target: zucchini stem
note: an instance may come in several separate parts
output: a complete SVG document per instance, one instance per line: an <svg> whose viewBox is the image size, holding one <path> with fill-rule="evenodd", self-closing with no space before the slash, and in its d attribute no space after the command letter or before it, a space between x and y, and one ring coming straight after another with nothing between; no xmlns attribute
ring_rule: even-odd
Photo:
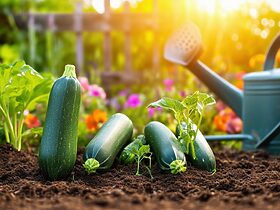
<svg viewBox="0 0 280 210"><path fill-rule="evenodd" d="M76 78L75 66L73 65L68 64L66 65L65 66L65 70L62 76L62 77L66 76L64 77L72 77Z"/></svg>
<svg viewBox="0 0 280 210"><path fill-rule="evenodd" d="M98 168L100 167L100 163L94 158L90 158L88 159L87 159L83 165L83 166L87 172L88 174L95 173Z"/></svg>

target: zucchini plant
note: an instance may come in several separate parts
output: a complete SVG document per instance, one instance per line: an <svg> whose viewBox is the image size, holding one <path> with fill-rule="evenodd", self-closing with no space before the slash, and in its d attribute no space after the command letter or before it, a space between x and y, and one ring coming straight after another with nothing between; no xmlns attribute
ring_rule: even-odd
<svg viewBox="0 0 280 210"><path fill-rule="evenodd" d="M84 166L87 172L92 173L98 170L107 170L112 166L115 159L117 155L123 148L131 138L133 133L133 125L130 119L126 115L118 113L111 116L103 125L97 133L95 137L89 142L85 149L83 157L84 161L85 161ZM89 159L94 159L94 161Z"/></svg>
<svg viewBox="0 0 280 210"><path fill-rule="evenodd" d="M24 117L24 111L27 110L31 111L35 109L36 105L39 103L43 103L47 102L48 97L52 82L52 78L44 78L35 70L30 66L26 65L24 61L18 61L11 65L3 64L0 65L0 79L1 77L0 86L0 119L3 124L5 138L7 143L11 144L16 150L21 150L22 144L22 139L25 134L23 131ZM28 130L25 132L29 132Z"/></svg>
<svg viewBox="0 0 280 210"><path fill-rule="evenodd" d="M43 134L39 150L39 165L44 176L51 180L61 179L67 177L72 170L76 161L77 149L77 133L79 114L81 95L81 91L80 84L76 77L75 66L71 65L66 65L63 75L55 81L51 90L46 116L46 120L43 131Z"/></svg>
<svg viewBox="0 0 280 210"><path fill-rule="evenodd" d="M177 132L178 140L176 142L181 150L186 154L190 162L196 163L195 165L214 173L216 170L216 164L214 155L210 147L204 137L199 130L203 115L206 107L215 103L215 99L211 96L205 93L201 93L198 91L193 94L186 97L183 101L179 101L171 98L163 98L155 102L151 103L148 107L160 107L164 109L172 111L176 120L178 124L178 128ZM204 163L207 159L209 161L209 165Z"/></svg>
<svg viewBox="0 0 280 210"><path fill-rule="evenodd" d="M123 164L130 164L134 162L135 162L135 154L131 152L133 148L136 148L138 151L141 146L146 145L145 135L140 135L135 138L134 138L132 142L127 145L123 150L119 158L119 162Z"/></svg>
<svg viewBox="0 0 280 210"><path fill-rule="evenodd" d="M134 162L138 163L137 164L136 175L141 175L140 172L140 164L144 159L148 159L149 161L149 166L145 166L148 171L152 179L151 166L151 161L152 154L150 151L150 145L146 145L145 135L139 135L129 144L125 147L120 156L119 161L124 164L130 164Z"/></svg>

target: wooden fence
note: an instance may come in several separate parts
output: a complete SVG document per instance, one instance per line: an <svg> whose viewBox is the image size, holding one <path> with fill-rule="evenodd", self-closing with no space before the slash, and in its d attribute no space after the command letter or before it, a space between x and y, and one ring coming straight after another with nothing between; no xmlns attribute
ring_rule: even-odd
<svg viewBox="0 0 280 210"><path fill-rule="evenodd" d="M158 4L159 0L152 0L152 12L148 13L132 13L130 9L130 5L127 1L123 4L124 10L122 13L115 13L111 11L110 4L110 0L105 0L104 3L105 12L103 14L93 13L83 13L82 9L83 7L82 3L78 2L76 6L76 11L72 14L66 14L50 13L46 14L38 13L25 13L15 15L15 19L18 26L21 30L30 30L32 29L39 32L52 31L53 33L58 32L75 32L76 38L76 65L78 71L84 68L83 32L87 31L94 32L102 32L104 37L103 49L104 55L104 71L102 71L102 79L109 84L114 80L121 80L127 84L135 78L132 69L132 59L130 49L132 32L140 32L146 30L151 30L156 35L164 31L170 31L176 22L176 18L178 18L176 5L180 0L173 1L174 7L164 13L159 14ZM119 71L115 72L111 71L112 61L112 47L111 32L113 31L121 31L125 37L124 48L125 63L123 71ZM161 58L160 51L160 45L156 39L153 43L152 69L158 70L159 68Z"/></svg>

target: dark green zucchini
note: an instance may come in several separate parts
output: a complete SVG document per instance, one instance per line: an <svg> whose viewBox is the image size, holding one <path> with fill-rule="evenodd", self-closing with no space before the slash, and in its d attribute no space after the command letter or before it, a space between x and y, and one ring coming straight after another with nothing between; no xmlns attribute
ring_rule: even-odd
<svg viewBox="0 0 280 210"><path fill-rule="evenodd" d="M165 125L161 123L156 121L152 121L146 125L144 132L146 141L151 147L151 149L156 156L157 161L159 165L162 170L170 170L170 165L173 161L178 160L180 160L184 162L182 163L186 163L185 155L184 154L180 149L176 143L177 139L170 129L168 129Z"/></svg>
<svg viewBox="0 0 280 210"><path fill-rule="evenodd" d="M130 119L126 115L118 113L111 116L109 120L102 126L96 135L89 143L85 148L85 152L83 157L84 161L89 160L87 159L93 158L99 162L99 166L98 170L107 170L112 166L115 159L118 154L123 148L130 140L132 136L133 132L133 125Z"/></svg>
<svg viewBox="0 0 280 210"><path fill-rule="evenodd" d="M198 131L195 142L194 143L194 148L196 157L194 160L191 155L187 155L187 161L189 161L193 166L203 170L207 170L208 172L215 173L216 171L216 162L214 154L212 150L202 133L201 133L199 129ZM178 138L179 134L179 126L177 126L176 131L176 135ZM182 127L185 128L186 128L186 123L182 123ZM196 125L195 124L193 128L196 129Z"/></svg>
<svg viewBox="0 0 280 210"><path fill-rule="evenodd" d="M69 175L73 168L76 160L77 150L77 133L79 113L80 101L81 97L80 84L76 78L75 67L72 65L66 65L64 73L61 77L54 82L49 98L45 124L44 126L42 138L39 150L39 166L44 176L51 180L55 180L65 178Z"/></svg>
<svg viewBox="0 0 280 210"><path fill-rule="evenodd" d="M138 149L142 146L146 144L145 136L143 135L139 135L130 143L124 148L121 154L119 159L120 163L125 164L130 164L134 162L135 162L135 154L134 154L129 151L133 148L137 148Z"/></svg>

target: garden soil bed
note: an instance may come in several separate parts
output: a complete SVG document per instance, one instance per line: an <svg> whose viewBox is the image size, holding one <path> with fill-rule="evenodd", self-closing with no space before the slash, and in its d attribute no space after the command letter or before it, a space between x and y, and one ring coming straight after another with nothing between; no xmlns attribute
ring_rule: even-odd
<svg viewBox="0 0 280 210"><path fill-rule="evenodd" d="M173 175L166 173L161 173L156 164L153 168L153 180L146 174L139 176L134 175L136 165L128 166L116 165L113 169L105 173L96 175L87 175L81 165L82 150L80 150L75 168L68 180L51 182L45 180L40 173L36 155L24 151L20 152L14 151L9 145L0 145L0 209L6 210L13 209L74 209L131 209L135 210L146 209L198 209L202 210L237 209L280 209L280 158L270 156L261 152L249 153L224 150L216 153L217 161L217 173L213 175L189 166L186 173L179 175Z"/></svg>

